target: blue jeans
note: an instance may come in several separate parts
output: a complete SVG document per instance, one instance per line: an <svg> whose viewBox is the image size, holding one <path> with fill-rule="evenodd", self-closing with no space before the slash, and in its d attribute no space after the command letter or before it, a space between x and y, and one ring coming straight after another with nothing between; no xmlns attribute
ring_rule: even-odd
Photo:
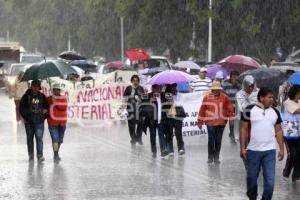
<svg viewBox="0 0 300 200"><path fill-rule="evenodd" d="M207 126L208 134L208 159L210 160L214 160L212 159L218 160L219 158L221 148L222 140L223 133L225 126Z"/></svg>
<svg viewBox="0 0 300 200"><path fill-rule="evenodd" d="M64 135L66 127L67 126L49 126L48 128L51 136L52 142L53 143L62 144L63 142Z"/></svg>
<svg viewBox="0 0 300 200"><path fill-rule="evenodd" d="M247 174L247 196L248 196L250 200L256 200L257 196L257 181L260 171L261 167L263 171L264 183L264 189L263 193L262 200L271 200L272 198L274 188L275 176L276 151L277 150L259 151L254 151L248 150L247 153L247 163L248 167Z"/></svg>
<svg viewBox="0 0 300 200"><path fill-rule="evenodd" d="M25 123L25 127L27 138L27 145L29 157L34 155L34 136L36 140L36 146L37 156L38 158L43 156L43 141L44 127L44 123L39 124L35 124Z"/></svg>

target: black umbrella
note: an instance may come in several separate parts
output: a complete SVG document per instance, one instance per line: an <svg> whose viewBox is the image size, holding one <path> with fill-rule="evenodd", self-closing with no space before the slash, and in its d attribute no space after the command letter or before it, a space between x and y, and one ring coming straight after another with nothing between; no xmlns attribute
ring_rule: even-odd
<svg viewBox="0 0 300 200"><path fill-rule="evenodd" d="M263 87L276 88L278 87L286 81L288 77L282 72L278 70L274 69L264 68L260 68L253 70L249 70L243 73L239 76L239 81L242 82L245 76L248 75L252 75L254 78L256 82L257 87L259 88Z"/></svg>
<svg viewBox="0 0 300 200"><path fill-rule="evenodd" d="M97 66L94 64L86 60L75 60L71 62L70 61L70 65L79 67L80 68L85 71L96 72L97 72Z"/></svg>
<svg viewBox="0 0 300 200"><path fill-rule="evenodd" d="M35 64L26 70L25 73L22 78L22 81L34 80L39 79L46 79L52 77L62 77L62 79L64 75L72 74L73 73L77 73L74 69L70 67L71 66L62 61L46 61L48 62L44 62L37 64Z"/></svg>
<svg viewBox="0 0 300 200"><path fill-rule="evenodd" d="M62 52L59 56L59 58L61 58L67 60L85 60L87 59L83 56L79 54L74 51L64 51L66 52Z"/></svg>

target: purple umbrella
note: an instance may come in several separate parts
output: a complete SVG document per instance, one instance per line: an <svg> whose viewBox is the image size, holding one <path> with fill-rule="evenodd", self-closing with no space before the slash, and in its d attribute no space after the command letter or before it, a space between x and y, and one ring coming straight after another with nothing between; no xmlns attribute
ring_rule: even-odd
<svg viewBox="0 0 300 200"><path fill-rule="evenodd" d="M184 82L189 82L193 80L193 77L186 73L179 71L172 70L168 70L159 73L153 76L148 82L148 84L153 85L161 85L177 83Z"/></svg>
<svg viewBox="0 0 300 200"><path fill-rule="evenodd" d="M218 65L213 65L207 68L207 77L209 77L211 79L215 79L216 74L218 71L222 71L224 76L224 78L225 78L230 75L229 71L225 67Z"/></svg>

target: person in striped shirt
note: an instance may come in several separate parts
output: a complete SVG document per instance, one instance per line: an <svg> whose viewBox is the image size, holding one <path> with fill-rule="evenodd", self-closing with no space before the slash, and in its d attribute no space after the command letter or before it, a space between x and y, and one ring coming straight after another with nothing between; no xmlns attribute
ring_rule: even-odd
<svg viewBox="0 0 300 200"><path fill-rule="evenodd" d="M199 77L195 78L191 83L191 88L193 92L206 92L210 90L212 85L212 81L207 76L207 69L204 67L200 68Z"/></svg>

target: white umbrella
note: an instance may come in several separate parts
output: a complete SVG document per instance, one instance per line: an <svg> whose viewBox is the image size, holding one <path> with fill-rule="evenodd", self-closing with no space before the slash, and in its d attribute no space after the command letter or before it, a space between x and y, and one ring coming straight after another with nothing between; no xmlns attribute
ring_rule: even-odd
<svg viewBox="0 0 300 200"><path fill-rule="evenodd" d="M200 70L200 66L194 62L192 61L181 61L177 63L174 65L174 66L178 68L186 68Z"/></svg>

